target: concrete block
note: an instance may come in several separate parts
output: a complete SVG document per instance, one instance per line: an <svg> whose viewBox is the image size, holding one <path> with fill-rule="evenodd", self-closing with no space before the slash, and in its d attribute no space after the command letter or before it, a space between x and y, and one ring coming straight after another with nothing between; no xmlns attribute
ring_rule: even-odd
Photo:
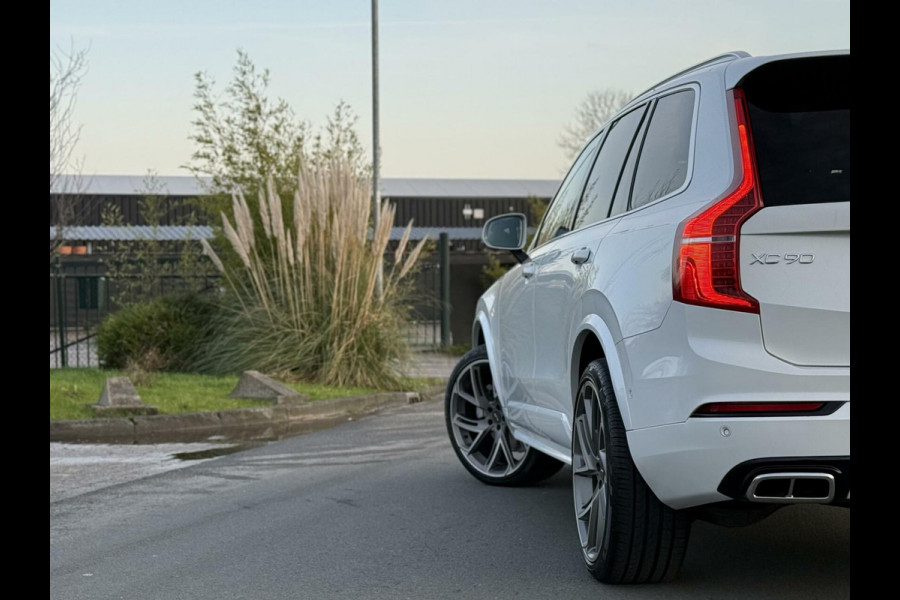
<svg viewBox="0 0 900 600"><path fill-rule="evenodd" d="M99 400L92 408L95 414L106 416L156 415L159 409L143 402L133 384L128 377L108 377L105 382Z"/></svg>
<svg viewBox="0 0 900 600"><path fill-rule="evenodd" d="M263 399L272 400L278 404L294 404L308 401L308 397L298 392L292 388L265 375L255 370L243 371L239 381L228 397L247 399Z"/></svg>
<svg viewBox="0 0 900 600"><path fill-rule="evenodd" d="M144 404L141 400L134 386L128 377L107 377L99 399L97 405L102 407L125 406L140 406Z"/></svg>

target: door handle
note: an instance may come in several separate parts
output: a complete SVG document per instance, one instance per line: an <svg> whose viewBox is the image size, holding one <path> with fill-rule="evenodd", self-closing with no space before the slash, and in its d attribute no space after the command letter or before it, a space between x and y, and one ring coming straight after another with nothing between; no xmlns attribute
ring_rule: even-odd
<svg viewBox="0 0 900 600"><path fill-rule="evenodd" d="M536 273L536 265L532 262L524 265L522 269L522 273L523 277L528 278L533 277Z"/></svg>
<svg viewBox="0 0 900 600"><path fill-rule="evenodd" d="M572 254L571 258L571 262L575 264L582 264L588 261L591 256L591 252L589 248L584 247L577 250Z"/></svg>

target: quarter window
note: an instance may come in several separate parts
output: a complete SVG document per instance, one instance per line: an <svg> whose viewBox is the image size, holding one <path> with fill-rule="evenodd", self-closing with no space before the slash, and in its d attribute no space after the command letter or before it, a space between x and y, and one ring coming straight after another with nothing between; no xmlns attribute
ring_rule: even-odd
<svg viewBox="0 0 900 600"><path fill-rule="evenodd" d="M609 216L611 203L622 172L622 167L643 118L647 106L643 106L628 113L613 123L609 129L587 183L574 225L575 230L605 219Z"/></svg>
<svg viewBox="0 0 900 600"><path fill-rule="evenodd" d="M688 167L695 96L694 90L684 90L660 98L654 109L640 154L632 194L631 208L637 208L664 196L680 188L686 180Z"/></svg>
<svg viewBox="0 0 900 600"><path fill-rule="evenodd" d="M648 119L644 118L642 123L634 140L621 174L619 183L616 190L612 206L610 213L610 217L620 214L628 210L628 206L639 150L647 129Z"/></svg>
<svg viewBox="0 0 900 600"><path fill-rule="evenodd" d="M573 214L580 198L601 137L599 134L587 145L570 170L560 187L544 218L534 243L532 247L537 247L549 241L558 236L569 232Z"/></svg>

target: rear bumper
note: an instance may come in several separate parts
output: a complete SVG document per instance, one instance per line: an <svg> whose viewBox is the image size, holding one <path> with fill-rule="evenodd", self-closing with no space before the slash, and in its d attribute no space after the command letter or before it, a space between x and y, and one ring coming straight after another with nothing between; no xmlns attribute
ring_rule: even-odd
<svg viewBox="0 0 900 600"><path fill-rule="evenodd" d="M793 365L771 355L765 350L759 315L700 307L673 302L662 324L658 329L622 340L618 346L628 389L626 428L635 430L688 421L698 407L707 403L730 402L848 402L850 398L850 367L808 367Z"/></svg>
<svg viewBox="0 0 900 600"><path fill-rule="evenodd" d="M633 430L627 433L630 450L639 471L654 493L667 505L679 509L732 499L722 489L723 482L732 470L745 462L772 457L850 457L850 403L848 402L831 415L802 417L772 417L690 418L683 422Z"/></svg>

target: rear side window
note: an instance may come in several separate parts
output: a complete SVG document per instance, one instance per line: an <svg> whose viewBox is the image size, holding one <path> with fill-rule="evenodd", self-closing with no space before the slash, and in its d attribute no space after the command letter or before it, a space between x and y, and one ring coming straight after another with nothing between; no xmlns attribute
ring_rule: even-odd
<svg viewBox="0 0 900 600"><path fill-rule="evenodd" d="M739 85L743 88L749 105L750 121L758 165L763 205L770 206L850 201L850 56L839 56L788 60L767 64L747 75Z"/></svg>
<svg viewBox="0 0 900 600"><path fill-rule="evenodd" d="M574 212L581 195L601 137L599 134L586 147L573 165L548 209L532 247L537 247L560 235L568 233Z"/></svg>
<svg viewBox="0 0 900 600"><path fill-rule="evenodd" d="M611 203L621 175L623 164L635 138L635 134L642 121L646 106L643 106L626 114L611 125L592 170L580 204L574 225L574 230L606 219L609 215Z"/></svg>
<svg viewBox="0 0 900 600"><path fill-rule="evenodd" d="M631 208L637 208L673 192L683 185L687 176L695 97L695 90L683 90L660 98L654 109L640 154L632 194Z"/></svg>

